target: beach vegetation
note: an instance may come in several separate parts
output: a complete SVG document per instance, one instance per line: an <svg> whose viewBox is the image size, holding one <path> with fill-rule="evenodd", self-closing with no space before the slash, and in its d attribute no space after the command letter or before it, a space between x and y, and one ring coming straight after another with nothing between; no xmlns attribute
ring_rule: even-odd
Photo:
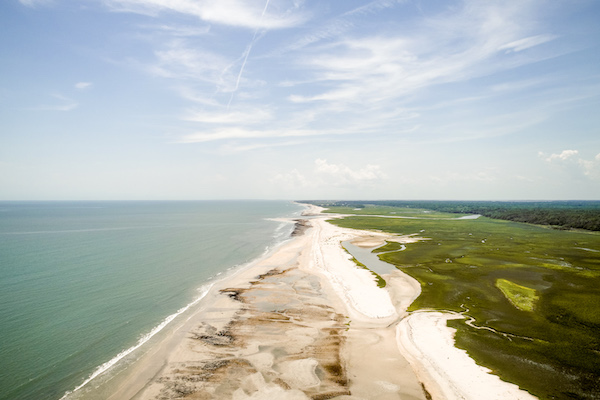
<svg viewBox="0 0 600 400"><path fill-rule="evenodd" d="M431 309L454 311L464 315L466 319L450 320L447 325L457 329L455 337L456 346L466 350L478 363L491 369L502 379L515 383L541 399L600 398L600 255L600 234L595 232L551 229L543 226L482 217L475 219L424 219L384 218L364 214L329 221L341 227L381 231L402 235L416 234L427 239L406 245L405 249L391 242L377 249L380 259L392 264L413 277L422 285L421 293L408 310Z"/></svg>

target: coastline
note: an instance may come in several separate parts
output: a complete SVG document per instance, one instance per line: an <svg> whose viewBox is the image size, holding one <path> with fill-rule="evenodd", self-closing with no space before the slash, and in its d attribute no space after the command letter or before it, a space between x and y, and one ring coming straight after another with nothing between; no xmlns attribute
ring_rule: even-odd
<svg viewBox="0 0 600 400"><path fill-rule="evenodd" d="M134 387L138 387L137 374L147 381L157 372L154 365L159 357L165 358L189 327L189 321L205 308L208 304L212 303L217 295L215 287L226 286L226 282L242 273L273 253L292 239L294 222L295 218L266 218L264 219L281 223L273 233L272 242L267 244L262 253L255 258L229 267L210 276L207 281L194 290L198 293L191 301L164 318L150 330L139 335L139 339L130 348L125 348L106 362L95 367L87 377L79 384L64 392L59 400L96 399L104 399L110 397L115 390L115 386L122 384ZM298 215L303 210L297 210Z"/></svg>
<svg viewBox="0 0 600 400"><path fill-rule="evenodd" d="M347 240L367 248L376 247L389 239L408 244L418 239L337 227L324 221L335 216L321 214L321 208L309 204L302 217L290 220L297 223L292 238L257 260L212 284L204 298L180 316L157 343L150 343L145 353L102 392L75 393L67 398L146 399L194 398L277 399L462 399L497 398L534 399L531 395L489 373L453 345L453 330L446 326L446 320L456 315L430 312L407 313L406 309L420 293L420 285L416 280L398 270L384 276L388 284L385 289L378 287L370 271L358 268L340 244Z"/></svg>

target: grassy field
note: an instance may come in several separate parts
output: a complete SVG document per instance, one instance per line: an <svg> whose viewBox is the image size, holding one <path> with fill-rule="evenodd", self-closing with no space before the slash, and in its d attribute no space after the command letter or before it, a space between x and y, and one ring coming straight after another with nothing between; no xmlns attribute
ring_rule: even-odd
<svg viewBox="0 0 600 400"><path fill-rule="evenodd" d="M466 350L478 363L494 370L501 378L515 383L542 399L600 399L600 237L599 233L554 230L532 225L484 218L457 220L457 214L430 213L391 207L366 207L365 209L331 208L331 212L366 215L330 221L340 226L360 229L379 230L400 234L414 234L430 239L407 245L406 250L400 252L398 243L391 243L377 250L382 260L394 264L422 284L422 295L411 305L410 310L429 309L461 311L476 319L475 325L492 328L495 332L485 329L476 329L465 324L463 320L453 320L448 323L457 329L456 345ZM372 217L376 214L390 216L428 216L418 219Z"/></svg>

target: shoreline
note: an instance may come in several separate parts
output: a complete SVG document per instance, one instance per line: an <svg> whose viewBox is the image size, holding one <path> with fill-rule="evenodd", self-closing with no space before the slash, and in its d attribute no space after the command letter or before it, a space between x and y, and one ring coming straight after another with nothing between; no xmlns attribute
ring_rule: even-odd
<svg viewBox="0 0 600 400"><path fill-rule="evenodd" d="M336 227L324 220L337 217L321 213L322 208L304 204L307 208L300 217L286 220L297 224L290 238L257 259L212 283L204 298L184 312L157 343L150 343L142 356L101 390L75 392L67 399L171 399L187 396L191 398L277 399L467 399L536 398L512 384L504 382L476 364L465 352L453 346L453 330L444 323L457 315L421 311L408 314L407 308L420 293L420 283L398 269L384 276L388 284L385 289L378 287L370 271L357 267L340 244L347 239L364 248L374 248L388 240L411 243L419 239Z"/></svg>
<svg viewBox="0 0 600 400"><path fill-rule="evenodd" d="M95 368L89 376L79 385L63 393L59 400L96 399L105 399L107 395L115 390L111 387L107 388L107 382L115 380L128 380L132 377L123 378L123 370L128 370L132 364L136 369L138 364L144 363L148 353L154 353L155 347L163 347L165 342L172 342L175 335L180 339L182 329L186 327L191 319L206 307L218 293L215 293L216 287L228 286L226 282L253 267L262 260L277 252L280 247L293 240L293 229L289 236L266 247L262 254L251 260L228 268L210 277L208 281L195 289L199 294L189 303L167 316L149 331L141 334L137 343L123 350L109 360ZM267 218L284 224L295 224L296 217L291 218Z"/></svg>

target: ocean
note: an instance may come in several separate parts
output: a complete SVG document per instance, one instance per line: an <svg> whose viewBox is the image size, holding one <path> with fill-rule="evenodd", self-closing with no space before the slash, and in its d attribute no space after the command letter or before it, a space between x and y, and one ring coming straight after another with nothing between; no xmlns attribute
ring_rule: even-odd
<svg viewBox="0 0 600 400"><path fill-rule="evenodd" d="M275 221L269 218L298 216L303 208L298 204L282 201L199 201L195 202L0 202L0 399L60 399L112 365L121 362L189 306L201 298L210 282L266 253L270 249L289 238L294 225Z"/></svg>

